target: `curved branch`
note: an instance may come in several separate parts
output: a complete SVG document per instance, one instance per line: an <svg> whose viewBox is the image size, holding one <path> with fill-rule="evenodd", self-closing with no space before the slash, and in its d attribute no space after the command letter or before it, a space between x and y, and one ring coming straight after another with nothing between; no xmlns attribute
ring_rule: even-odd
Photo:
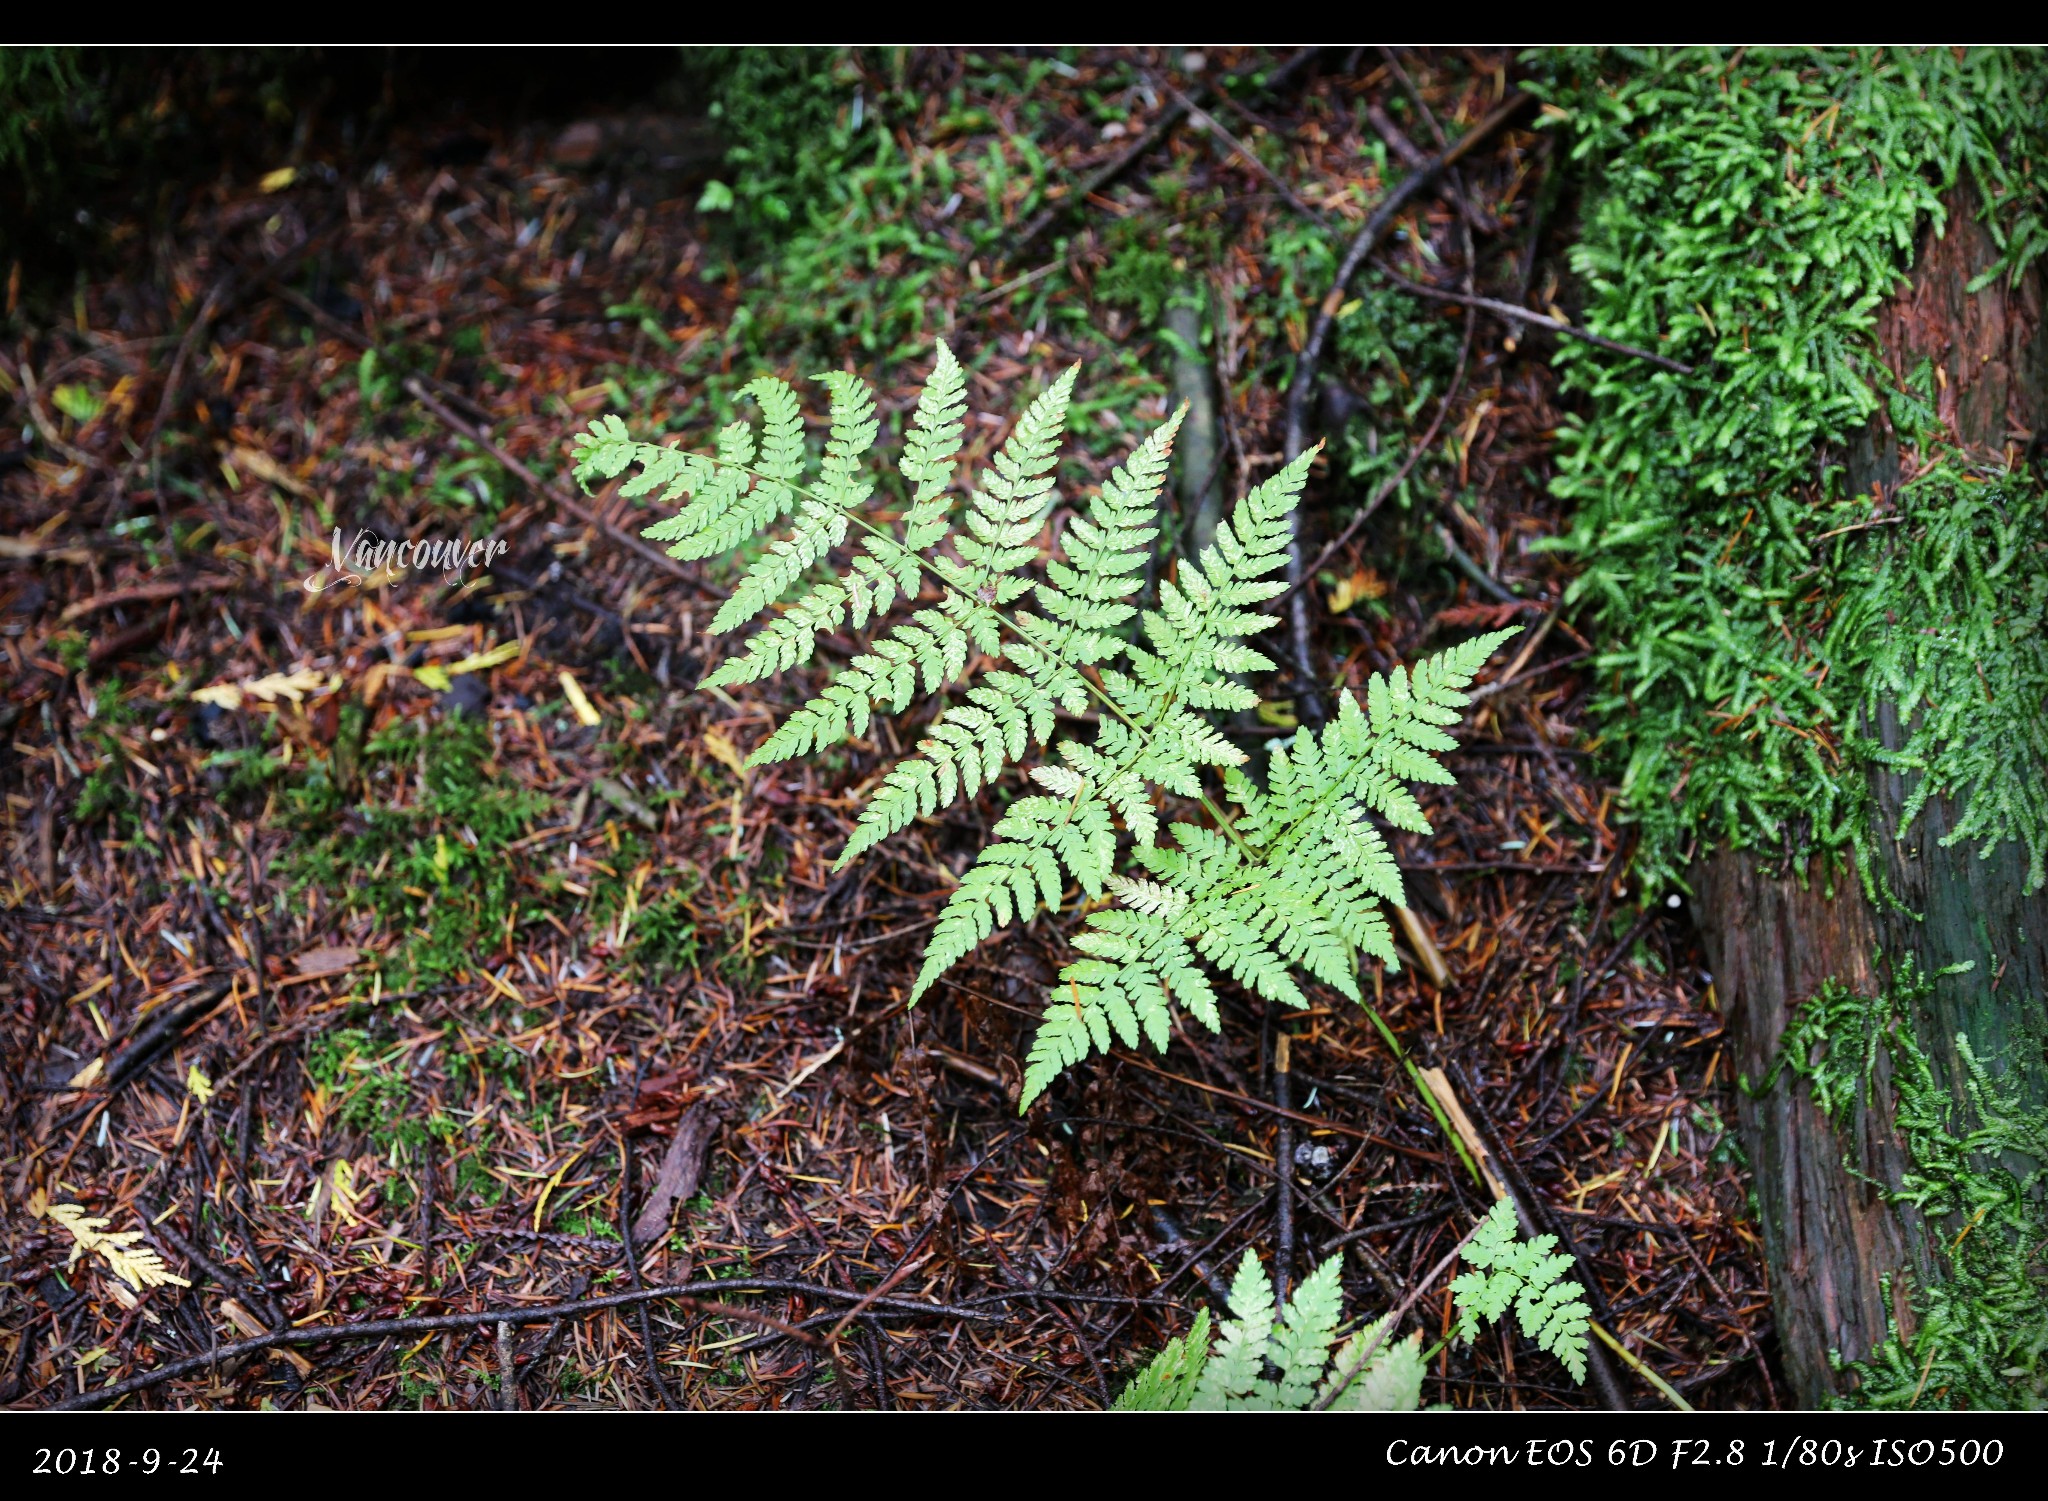
<svg viewBox="0 0 2048 1501"><path fill-rule="evenodd" d="M1387 194L1354 236L1301 350L1289 389L1286 410L1284 460L1290 462L1308 446L1307 419L1316 373L1349 284L1365 260L1373 253L1403 208L1450 167L1532 105L1533 97L1517 91L1456 143L1432 157ZM1301 693L1296 711L1313 728L1326 718L1309 656L1310 624L1307 594L1299 586L1304 574L1298 509L1289 554L1289 584L1294 588L1288 600L1290 642Z"/></svg>

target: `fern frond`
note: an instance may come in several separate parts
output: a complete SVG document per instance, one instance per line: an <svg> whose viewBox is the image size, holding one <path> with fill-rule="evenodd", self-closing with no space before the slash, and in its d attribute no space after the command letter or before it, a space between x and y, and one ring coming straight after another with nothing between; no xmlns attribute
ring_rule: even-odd
<svg viewBox="0 0 2048 1501"><path fill-rule="evenodd" d="M1457 1276L1452 1285L1459 1312L1456 1337L1468 1343L1477 1335L1481 1321L1496 1322L1512 1303L1523 1334L1547 1352L1557 1356L1578 1382L1585 1380L1590 1319L1582 1288L1570 1275L1574 1262L1570 1255L1553 1254L1558 1237L1544 1234L1526 1242L1518 1238L1516 1214L1507 1200L1499 1200L1464 1247L1460 1258L1476 1269Z"/></svg>
<svg viewBox="0 0 2048 1501"><path fill-rule="evenodd" d="M1213 1346L1203 1355L1208 1315L1200 1314L1188 1334L1169 1343L1126 1388L1115 1404L1115 1410L1219 1410L1300 1411L1315 1406L1341 1411L1414 1411L1419 1405L1425 1369L1420 1333L1395 1340L1386 1316L1369 1322L1349 1337L1331 1358L1342 1314L1341 1254L1328 1258L1300 1283L1284 1311L1276 1310L1273 1290L1254 1252L1247 1249L1228 1290L1229 1317L1220 1322ZM1584 1382L1587 1319L1578 1284L1566 1277L1573 1259L1549 1254L1554 1237L1519 1242L1512 1207L1502 1200L1462 1249L1467 1261L1492 1273L1471 1272L1454 1280L1459 1339L1469 1339L1481 1319L1496 1320L1515 1305L1525 1334L1566 1363L1576 1381ZM1372 1352L1360 1369L1358 1357L1369 1346Z"/></svg>
<svg viewBox="0 0 2048 1501"><path fill-rule="evenodd" d="M723 428L710 455L633 441L617 417L598 418L574 445L579 481L626 477L622 490L681 507L646 531L681 558L730 552L792 512L795 520L756 557L710 624L722 633L767 610L768 621L704 680L711 687L750 683L810 662L822 634L875 629L861 650L751 754L755 765L818 752L942 692L954 694L862 807L835 870L915 821L991 785L1035 744L1050 747L1058 718L1101 706L1092 735L1059 743L1056 756L1029 769L1040 791L1012 802L937 920L910 995L913 1002L996 929L1059 907L1072 890L1117 904L1091 913L1051 995L1025 1071L1024 1108L1066 1067L1114 1045L1167 1047L1175 1006L1217 1030L1216 973L1290 1008L1306 1005L1301 974L1358 997L1357 955L1397 959L1382 903L1401 899L1400 873L1376 822L1424 833L1430 827L1410 784L1449 782L1441 763L1474 673L1507 633L1478 638L1414 666L1377 675L1323 727L1272 747L1263 786L1245 773L1246 756L1212 719L1258 703L1241 678L1274 665L1248 641L1274 622L1262 605L1283 593L1290 521L1319 448L1303 454L1242 497L1199 557L1181 558L1147 611L1135 601L1158 539L1158 504L1185 407L1141 440L1044 555L1057 461L1079 367L1066 370L1032 402L968 487L955 529L950 495L965 433L965 371L942 344L906 429L898 464L910 501L894 527L862 517L875 491L867 462L880 430L873 391L851 373L820 375L831 401L822 455L807 485L803 420L794 391L772 376L746 386L762 417ZM1238 814L1213 828L1182 822L1159 838L1163 797L1202 800L1215 770ZM1142 876L1117 871L1119 829Z"/></svg>
<svg viewBox="0 0 2048 1501"><path fill-rule="evenodd" d="M658 492L663 503L694 497L678 514L644 529L647 539L671 543L671 556L696 560L730 550L790 512L805 468L801 406L793 390L777 377L760 377L739 393L760 405L764 417L758 451L752 428L742 421L730 424L719 432L713 457L632 440L618 416L599 417L573 444L574 475L587 488L591 479L611 479L637 464L642 471L620 488L627 497Z"/></svg>
<svg viewBox="0 0 2048 1501"><path fill-rule="evenodd" d="M1286 1315L1272 1337L1270 1357L1280 1372L1273 1394L1275 1405L1284 1410L1299 1410L1314 1396L1336 1337L1336 1328L1342 1313L1341 1256L1331 1256L1299 1284L1291 1298Z"/></svg>
<svg viewBox="0 0 2048 1501"><path fill-rule="evenodd" d="M1355 1363L1356 1353L1364 1344L1380 1340L1367 1364L1330 1403L1330 1410L1357 1412L1413 1412L1420 1406L1421 1390L1426 1371L1419 1330L1405 1339L1391 1340L1384 1337L1385 1317L1365 1326L1345 1342L1333 1361L1330 1375L1317 1392L1318 1401L1324 1399Z"/></svg>
<svg viewBox="0 0 2048 1501"><path fill-rule="evenodd" d="M1272 1286L1254 1251L1247 1250L1231 1285L1228 1303L1232 1317L1223 1321L1209 1361L1197 1379L1190 1407L1202 1410L1302 1410L1315 1397L1325 1369L1342 1310L1341 1255L1329 1257L1299 1284L1284 1311L1276 1311ZM1278 1370L1277 1380L1263 1374L1269 1363Z"/></svg>
<svg viewBox="0 0 2048 1501"><path fill-rule="evenodd" d="M944 538L950 505L949 490L965 430L965 373L947 344L938 343L933 372L921 391L898 468L911 489L911 507L905 518L904 547L913 552L925 551Z"/></svg>
<svg viewBox="0 0 2048 1501"><path fill-rule="evenodd" d="M1207 1411L1241 1403L1259 1390L1275 1318L1274 1290L1254 1251L1247 1249L1231 1284L1228 1305L1232 1317L1222 1322L1216 1344L1197 1383L1191 1406Z"/></svg>
<svg viewBox="0 0 2048 1501"><path fill-rule="evenodd" d="M1017 800L994 828L1000 842L986 848L941 912L908 1000L914 1004L943 973L998 927L1032 916L1041 896L1049 909L1058 910L1063 887L1061 867L1073 876L1090 898L1100 895L1112 870L1116 839L1108 806L1085 787L1072 799L1029 797Z"/></svg>
<svg viewBox="0 0 2048 1501"><path fill-rule="evenodd" d="M818 377L831 394L829 434L817 489L804 494L798 501L795 526L790 534L771 543L767 551L752 564L738 586L714 616L709 628L716 635L732 630L775 601L845 538L849 525L848 513L861 506L872 492L872 482L861 476L860 461L872 446L879 431L871 390L864 381L840 371ZM770 466L770 451L781 452L772 419L762 457L763 473L776 473ZM800 465L801 439L799 418L794 463Z"/></svg>
<svg viewBox="0 0 2048 1501"><path fill-rule="evenodd" d="M956 547L965 565L943 562L940 569L962 593L989 607L1007 605L1032 587L1017 571L1039 556L1034 541L1051 504L1058 447L1065 430L1067 412L1079 368L1077 364L1070 367L1029 406L970 492L964 519L967 534L958 537Z"/></svg>
<svg viewBox="0 0 2048 1501"><path fill-rule="evenodd" d="M1184 407L1144 441L1067 531L1068 563L1051 560L1035 594L1046 616L1019 613L1013 628L1021 639L977 637L976 644L989 656L1006 655L1015 671L989 671L936 721L915 755L893 769L862 813L834 868L838 870L912 821L977 790L1025 753L1028 741L1049 744L1058 710L1078 714L1088 706L1089 686L1077 669L1114 659L1126 646L1112 631L1134 612L1121 601L1139 587L1146 553L1156 535L1156 504ZM1039 523L1007 522L983 499L969 514L969 529L977 536L960 540L962 556L983 563L981 572L948 574L961 590L949 594L947 605L968 633L995 631L1000 624L993 610L1010 592L994 570L1011 564L1005 541L1033 535ZM1007 504L1039 514L1032 471L1049 456L1069 400L1072 371L1025 414L977 496L1011 497ZM1151 817L1139 777L1076 759L1073 747L1065 754L1127 826L1146 825ZM1089 867L1070 867L1092 894L1101 888Z"/></svg>

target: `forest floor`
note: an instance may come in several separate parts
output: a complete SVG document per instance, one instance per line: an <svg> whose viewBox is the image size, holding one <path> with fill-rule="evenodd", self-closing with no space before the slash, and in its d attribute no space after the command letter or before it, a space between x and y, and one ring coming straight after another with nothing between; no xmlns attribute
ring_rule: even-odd
<svg viewBox="0 0 2048 1501"><path fill-rule="evenodd" d="M555 121L504 128L402 123L371 165L199 183L169 232L134 235L59 318L8 309L0 499L6 890L0 912L0 1401L158 1406L1099 1407L1251 1248L1272 1256L1280 1134L1295 1136L1299 1270L1341 1251L1353 1311L1387 1308L1456 1241L1484 1202L1363 1011L1329 992L1292 1025L1292 1107L1273 1104L1273 1014L1226 988L1224 1032L1090 1061L1019 1117L1019 1061L1073 924L1047 916L980 949L915 1011L901 1005L927 927L994 817L989 798L919 824L840 878L828 870L867 785L902 746L885 724L839 759L749 772L741 761L823 671L697 694L728 560L678 566L634 538L650 511L567 481L566 438L600 411L702 441L722 391L793 351L732 334L775 289L736 269L695 174L587 151ZM1570 1233L1609 1329L1696 1406L1772 1405L1769 1288L1748 1205L1714 993L1684 911L1637 907L1616 795L1581 724L1587 644L1559 609L1567 565L1527 544L1561 529L1541 476L1560 414L1539 334L1421 302L1411 311L1463 352L1457 377L1407 413L1430 455L1414 485L1324 563L1315 593L1331 680L1350 682L1502 621L1539 625L1497 658L1451 760L1460 785L1428 791L1435 836L1398 838L1416 919L1373 999L1412 1055L1445 1068L1464 1106ZM1181 129L1154 153L1223 206L1216 337L1232 495L1281 448L1278 368L1328 286L1277 287L1260 250L1319 215L1348 230L1390 186L1380 104L1414 121L1397 71L1338 55L1228 127L1315 198L1295 205L1214 130ZM1075 357L1108 433L1164 413L1172 352L1135 311L1094 302L1120 220L1157 211L1158 184L1139 173L1104 186L1063 226L1065 261L985 264L924 199L910 213L932 254L914 279L889 249L853 278L895 296L926 349L912 364L872 328L828 354L906 408L938 331L973 363L975 409L1008 413ZM1044 192L1116 159L1172 99L1113 58L1033 82L1043 120L1019 129L1016 98L944 55L912 59L910 86L953 101L936 150L982 214L1021 224L1038 203L990 182L1005 165ZM1533 223L1543 143L1527 126L1502 131L1403 219L1412 276L1540 306L1556 225ZM1498 1333L1439 1357L1424 1401L1535 1408L1595 1402L1549 1357ZM327 588L333 527L510 545L457 587L425 574ZM138 1239L186 1282L132 1291L52 1213L69 1204ZM1501 59L1455 57L1416 79L1452 134L1501 98ZM1318 474L1317 545L1342 529L1342 473ZM306 1342L221 1359L214 1351L291 1328ZM591 1303L515 1325L487 1315ZM1623 1367L1632 1401L1664 1400Z"/></svg>

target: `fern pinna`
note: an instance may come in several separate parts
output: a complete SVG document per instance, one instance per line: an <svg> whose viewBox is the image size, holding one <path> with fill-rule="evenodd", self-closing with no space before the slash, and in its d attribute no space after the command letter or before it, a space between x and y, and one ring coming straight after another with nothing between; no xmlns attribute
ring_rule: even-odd
<svg viewBox="0 0 2048 1501"><path fill-rule="evenodd" d="M1079 367L1068 370L1032 402L956 504L954 488L965 429L965 372L943 343L911 417L898 467L908 502L869 513L877 482L862 465L880 433L873 391L849 373L820 375L830 401L826 441L813 476L798 397L783 380L764 376L745 388L762 421L729 424L708 454L634 441L618 417L601 418L575 440L575 473L584 486L634 471L621 490L682 507L644 533L684 560L731 552L791 516L715 615L711 630L726 633L767 608L773 616L704 686L748 683L810 661L821 633L871 629L869 644L749 757L757 765L813 753L865 733L877 710L894 716L946 695L913 753L888 771L863 808L835 870L910 824L990 785L1035 745L1055 751L1028 769L1037 791L1012 800L934 925L910 1002L997 929L1079 898L1093 909L1074 944L1086 956L1062 970L1025 1067L1024 1108L1064 1069L1117 1040L1166 1048L1172 1006L1218 1030L1212 970L1286 1006L1307 1004L1291 971L1298 968L1356 999L1359 951L1398 967L1381 901L1401 902L1400 874L1370 815L1421 833L1430 827L1406 782L1451 782L1438 762L1477 669L1511 632L1493 633L1370 681L1363 705L1347 692L1329 725L1274 746L1263 787L1243 771L1247 758L1206 716L1254 708L1259 698L1237 678L1274 665L1245 642L1272 622L1255 607L1281 593L1290 521L1316 450L1304 454L1243 497L1199 558L1182 557L1148 611L1135 604L1158 538L1158 501L1184 407L1149 435L1048 545L1058 451ZM1158 824L1162 793L1202 803L1211 821ZM1095 704L1093 737L1053 740L1057 714L1083 715ZM1202 769L1219 768L1234 818L1207 799ZM1134 867L1119 871L1120 828Z"/></svg>

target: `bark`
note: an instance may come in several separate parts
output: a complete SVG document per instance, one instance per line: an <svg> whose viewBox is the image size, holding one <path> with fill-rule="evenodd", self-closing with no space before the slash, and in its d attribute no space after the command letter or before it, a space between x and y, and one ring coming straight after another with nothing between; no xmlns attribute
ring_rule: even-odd
<svg viewBox="0 0 2048 1501"><path fill-rule="evenodd" d="M1868 994L1882 988L1885 972L1909 955L1925 976L1966 960L1973 971L1936 980L1934 993L1906 1019L1946 1088L1962 1099L1957 1033L1966 1033L1980 1061L2018 1083L2030 1104L2048 1102L2042 999L2048 995L2048 889L2024 897L2025 855L2008 842L1986 860L1975 846L1938 842L1960 817L1955 804L1934 798L1908 826L1900 820L1909 786L1896 772L1873 774L1878 861L1901 905L1867 901L1852 872L1828 895L1822 873L1810 870L1805 883L1749 853L1718 851L1699 862L1697 908L1737 1067L1753 1083L1768 1077L1792 1011L1830 976ZM1751 1158L1784 1367L1801 1402L1811 1405L1851 1385L1829 1359L1860 1360L1888 1332L1879 1279L1890 1273L1903 1331L1911 1338L1910 1292L1940 1273L1939 1245L1961 1227L1926 1224L1915 1211L1887 1203L1875 1184L1897 1187L1908 1164L1893 1123L1889 1069L1880 1054L1874 1081L1844 1128L1830 1124L1789 1071L1763 1096L1739 1095L1740 1129ZM1924 236L1910 286L1884 309L1877 332L1887 362L1902 375L1930 357L1941 373L1939 410L1952 435L1976 461L2018 463L2048 405L2048 349L2038 268L2014 288L2001 281L1971 295L1966 284L1996 259L1996 249L1975 216L1980 197L1967 183L1950 195L1947 234ZM1852 492L1908 479L1892 434L1879 422L1852 444L1845 463ZM1876 727L1887 746L1903 744L1902 727L1886 705Z"/></svg>

